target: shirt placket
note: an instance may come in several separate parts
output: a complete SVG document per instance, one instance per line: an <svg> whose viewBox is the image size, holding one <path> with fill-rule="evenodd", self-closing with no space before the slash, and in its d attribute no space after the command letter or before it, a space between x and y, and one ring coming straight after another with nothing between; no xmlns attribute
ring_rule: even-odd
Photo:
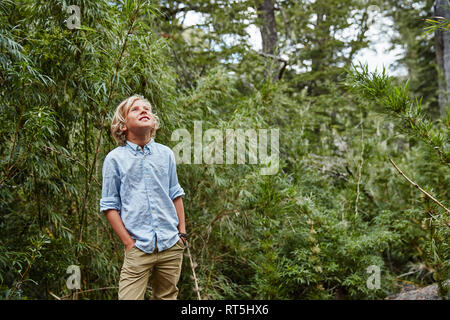
<svg viewBox="0 0 450 320"><path fill-rule="evenodd" d="M145 148L144 147L143 160L144 178L147 198L149 206L150 213L151 219L151 224L153 229L155 233L155 237L158 238L158 230L156 220L156 218L154 214L154 210L152 198L153 198L151 185L151 177L150 154L152 153ZM155 240L155 245L156 247L157 243Z"/></svg>

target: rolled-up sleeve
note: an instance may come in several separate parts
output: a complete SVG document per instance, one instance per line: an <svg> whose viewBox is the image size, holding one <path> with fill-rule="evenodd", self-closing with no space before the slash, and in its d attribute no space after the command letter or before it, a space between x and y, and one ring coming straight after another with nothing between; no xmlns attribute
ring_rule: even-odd
<svg viewBox="0 0 450 320"><path fill-rule="evenodd" d="M184 196L185 194L184 190L183 189L180 185L178 181L177 173L176 168L176 162L175 157L173 151L170 152L169 171L169 195L172 201L173 200L180 196Z"/></svg>
<svg viewBox="0 0 450 320"><path fill-rule="evenodd" d="M102 171L103 178L102 183L102 196L100 200L100 212L104 212L105 210L114 209L119 211L121 210L120 187L120 176L118 168L117 163L112 157L107 156L104 161Z"/></svg>

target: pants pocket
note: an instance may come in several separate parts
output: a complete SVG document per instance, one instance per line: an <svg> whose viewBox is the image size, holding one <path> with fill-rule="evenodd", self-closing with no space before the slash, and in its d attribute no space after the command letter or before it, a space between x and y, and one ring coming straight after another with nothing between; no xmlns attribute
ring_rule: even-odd
<svg viewBox="0 0 450 320"><path fill-rule="evenodd" d="M134 244L128 251L124 250L124 257L127 258L132 251L136 248Z"/></svg>
<svg viewBox="0 0 450 320"><path fill-rule="evenodd" d="M181 244L181 240L178 240L175 246L178 246L176 247L180 248L184 250L186 246L182 243Z"/></svg>

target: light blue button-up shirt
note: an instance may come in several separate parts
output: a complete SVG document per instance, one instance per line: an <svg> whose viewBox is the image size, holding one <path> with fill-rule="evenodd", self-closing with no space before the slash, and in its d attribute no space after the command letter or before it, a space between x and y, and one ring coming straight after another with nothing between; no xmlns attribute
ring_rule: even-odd
<svg viewBox="0 0 450 320"><path fill-rule="evenodd" d="M168 147L156 142L151 138L150 142L144 146L144 153L141 147L127 140L125 146L120 146L109 152L104 161L103 168L102 198L100 200L100 212L110 209L118 210L125 227L135 242L136 247L147 253L153 253L157 242L158 251L163 251L173 246L179 240L178 231L178 217L173 201L177 197L186 195L178 182L174 152Z"/></svg>

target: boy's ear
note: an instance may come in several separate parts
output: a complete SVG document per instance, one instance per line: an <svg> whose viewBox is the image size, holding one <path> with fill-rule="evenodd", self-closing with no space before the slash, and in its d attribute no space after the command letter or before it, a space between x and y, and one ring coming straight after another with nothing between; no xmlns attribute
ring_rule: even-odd
<svg viewBox="0 0 450 320"><path fill-rule="evenodd" d="M123 123L120 128L120 129L122 132L126 132L127 131L127 127L125 123Z"/></svg>

